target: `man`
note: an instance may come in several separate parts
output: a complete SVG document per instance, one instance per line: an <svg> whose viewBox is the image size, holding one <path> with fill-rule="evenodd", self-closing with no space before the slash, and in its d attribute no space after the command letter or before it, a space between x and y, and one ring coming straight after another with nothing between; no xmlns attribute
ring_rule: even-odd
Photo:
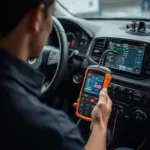
<svg viewBox="0 0 150 150"><path fill-rule="evenodd" d="M14 150L70 150L106 150L106 134L108 121L111 111L112 104L107 94L107 90L103 89L100 95L100 100L98 104L94 109L92 114L93 120L91 127L92 133L86 145L84 143L77 128L68 118L64 113L47 107L47 106L40 103L40 98L42 79L41 74L31 68L27 65L26 61L39 56L44 45L52 29L52 15L55 8L55 4L54 0L2 0L0 7L0 16L1 20L0 27L0 135L1 139L0 144L0 149L7 150L13 149Z"/></svg>

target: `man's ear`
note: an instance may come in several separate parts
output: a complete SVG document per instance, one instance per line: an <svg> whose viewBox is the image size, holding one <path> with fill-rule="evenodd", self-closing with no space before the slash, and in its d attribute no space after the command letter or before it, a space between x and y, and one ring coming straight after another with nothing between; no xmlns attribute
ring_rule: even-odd
<svg viewBox="0 0 150 150"><path fill-rule="evenodd" d="M35 8L30 11L29 13L28 24L30 29L35 32L39 32L41 28L42 23L44 15L43 16L44 6L45 8L44 4L41 4L39 5Z"/></svg>

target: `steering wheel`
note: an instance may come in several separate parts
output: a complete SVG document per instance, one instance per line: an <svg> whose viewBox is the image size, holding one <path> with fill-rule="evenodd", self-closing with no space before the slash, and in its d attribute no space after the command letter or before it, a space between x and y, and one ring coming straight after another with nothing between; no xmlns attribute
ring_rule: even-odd
<svg viewBox="0 0 150 150"><path fill-rule="evenodd" d="M41 92L43 97L49 94L58 86L63 78L66 71L68 59L68 55L69 53L68 48L67 37L64 29L59 21L54 16L53 18L53 29L56 32L59 43L59 49L55 47L51 46L44 46L44 47L41 54L38 58L31 60L28 61L29 64L34 68L38 70L45 75L45 80L42 86Z"/></svg>

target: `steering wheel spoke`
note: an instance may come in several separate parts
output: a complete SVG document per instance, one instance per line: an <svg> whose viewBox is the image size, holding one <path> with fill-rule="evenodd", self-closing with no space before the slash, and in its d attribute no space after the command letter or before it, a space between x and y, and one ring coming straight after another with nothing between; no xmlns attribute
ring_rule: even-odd
<svg viewBox="0 0 150 150"><path fill-rule="evenodd" d="M51 47L48 57L47 63L48 67L49 65L58 64L60 61L60 51L54 47Z"/></svg>

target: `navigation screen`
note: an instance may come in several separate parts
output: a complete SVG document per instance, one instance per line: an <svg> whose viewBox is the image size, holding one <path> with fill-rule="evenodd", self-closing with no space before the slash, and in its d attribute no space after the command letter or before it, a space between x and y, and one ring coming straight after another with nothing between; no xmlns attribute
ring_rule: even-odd
<svg viewBox="0 0 150 150"><path fill-rule="evenodd" d="M143 46L132 45L123 43L111 42L110 41L108 49L115 50L119 53L117 54L108 53L106 58L105 65L105 66L116 69L133 73L138 74L140 74L143 60L144 53L145 47Z"/></svg>
<svg viewBox="0 0 150 150"><path fill-rule="evenodd" d="M95 95L99 95L101 89L102 89L104 78L104 74L101 74L97 72L93 71L89 71L88 73L84 87L84 90L82 91L87 92Z"/></svg>

